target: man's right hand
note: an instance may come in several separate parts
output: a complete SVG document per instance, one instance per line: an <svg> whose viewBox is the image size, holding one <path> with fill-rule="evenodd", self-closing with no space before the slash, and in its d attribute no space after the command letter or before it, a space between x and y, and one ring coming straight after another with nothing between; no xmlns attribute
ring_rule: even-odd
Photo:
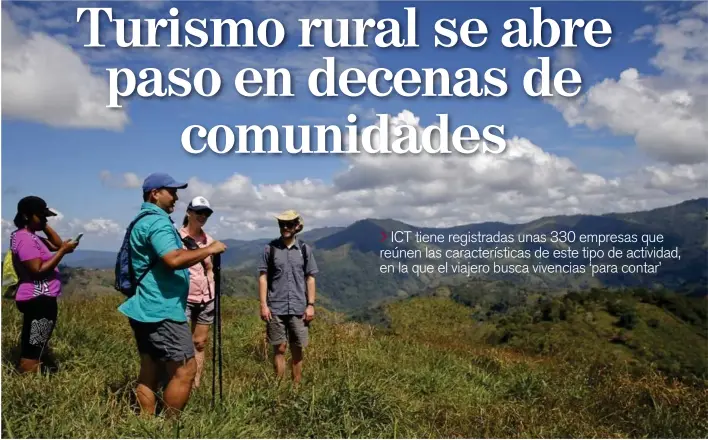
<svg viewBox="0 0 708 440"><path fill-rule="evenodd" d="M269 308L266 304L262 304L260 310L260 315L262 320L267 322L270 321L271 317L272 317L271 312Z"/></svg>
<svg viewBox="0 0 708 440"><path fill-rule="evenodd" d="M209 250L212 255L215 254L220 254L226 251L226 245L220 241L213 241L209 246Z"/></svg>

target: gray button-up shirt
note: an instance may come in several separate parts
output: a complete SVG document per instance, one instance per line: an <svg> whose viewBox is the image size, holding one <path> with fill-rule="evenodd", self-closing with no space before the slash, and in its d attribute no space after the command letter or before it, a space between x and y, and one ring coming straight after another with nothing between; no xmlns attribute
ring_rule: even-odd
<svg viewBox="0 0 708 440"><path fill-rule="evenodd" d="M269 243L275 248L274 257L274 273L269 274L273 282L268 285L267 302L272 314L281 315L304 315L307 303L307 296L306 275L313 275L318 273L318 268L310 245L305 246L307 258L307 268L303 257L301 244L297 239L289 249L284 244L280 238ZM268 261L270 257L270 246L266 244L258 269L259 273L268 273L269 268Z"/></svg>

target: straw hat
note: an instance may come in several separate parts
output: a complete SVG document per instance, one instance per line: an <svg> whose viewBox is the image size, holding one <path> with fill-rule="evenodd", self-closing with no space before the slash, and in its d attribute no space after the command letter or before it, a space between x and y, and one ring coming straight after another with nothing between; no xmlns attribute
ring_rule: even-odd
<svg viewBox="0 0 708 440"><path fill-rule="evenodd" d="M297 221L297 226L293 232L298 233L302 231L304 227L304 221L302 217L297 211L293 210L287 210L275 216L279 222L286 222Z"/></svg>
<svg viewBox="0 0 708 440"><path fill-rule="evenodd" d="M301 217L297 211L293 210L287 210L275 216L277 220L282 221L292 221L298 219L300 219L300 223L302 223L303 222Z"/></svg>

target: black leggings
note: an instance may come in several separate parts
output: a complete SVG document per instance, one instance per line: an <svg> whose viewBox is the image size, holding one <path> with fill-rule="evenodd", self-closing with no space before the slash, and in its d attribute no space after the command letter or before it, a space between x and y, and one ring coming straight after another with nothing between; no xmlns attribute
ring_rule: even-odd
<svg viewBox="0 0 708 440"><path fill-rule="evenodd" d="M49 340L56 325L58 310L56 297L40 296L29 300L16 302L17 307L24 316L21 338L21 357L28 359L39 360L46 348Z"/></svg>

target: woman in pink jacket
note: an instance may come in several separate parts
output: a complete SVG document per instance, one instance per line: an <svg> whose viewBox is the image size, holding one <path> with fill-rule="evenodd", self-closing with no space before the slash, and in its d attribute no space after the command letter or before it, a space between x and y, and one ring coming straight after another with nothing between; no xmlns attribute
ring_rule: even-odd
<svg viewBox="0 0 708 440"><path fill-rule="evenodd" d="M197 371L194 382L194 388L199 387L204 361L204 352L207 342L210 327L214 321L215 314L214 299L214 278L212 257L208 257L201 262L190 267L190 285L186 313L188 319L191 323L192 334L196 353ZM183 221L183 225L179 232L186 248L205 247L211 244L215 240L202 229L213 212L207 199L200 196L194 198L189 204Z"/></svg>

